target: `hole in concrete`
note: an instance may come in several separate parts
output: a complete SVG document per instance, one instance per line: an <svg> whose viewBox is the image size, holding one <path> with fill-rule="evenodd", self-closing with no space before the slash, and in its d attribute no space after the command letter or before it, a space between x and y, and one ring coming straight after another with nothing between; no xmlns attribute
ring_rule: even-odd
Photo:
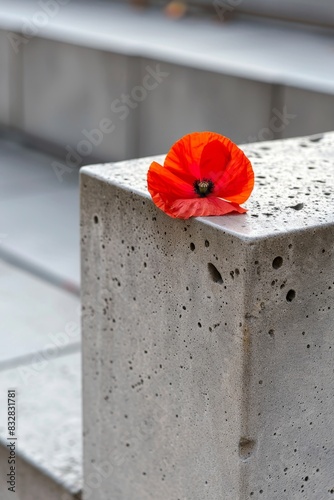
<svg viewBox="0 0 334 500"><path fill-rule="evenodd" d="M272 265L274 269L277 269L281 267L283 263L283 258L280 256L278 256L273 260Z"/></svg>
<svg viewBox="0 0 334 500"><path fill-rule="evenodd" d="M222 276L221 275L217 268L211 263L208 263L208 269L212 280L217 283L222 284L223 282Z"/></svg>
<svg viewBox="0 0 334 500"><path fill-rule="evenodd" d="M296 296L296 292L292 289L290 290L289 290L286 296L286 300L289 302L293 302L292 301L295 297Z"/></svg>
<svg viewBox="0 0 334 500"><path fill-rule="evenodd" d="M272 329L270 329L268 333L271 338L274 338L274 330Z"/></svg>
<svg viewBox="0 0 334 500"><path fill-rule="evenodd" d="M288 207L290 208L298 211L303 209L304 205L304 203L299 203L293 206Z"/></svg>
<svg viewBox="0 0 334 500"><path fill-rule="evenodd" d="M239 442L239 456L242 460L246 460L251 457L255 449L255 441L251 439L249 439L242 437Z"/></svg>
<svg viewBox="0 0 334 500"><path fill-rule="evenodd" d="M98 216L95 215L94 218L94 222L96 225L99 221Z"/></svg>
<svg viewBox="0 0 334 500"><path fill-rule="evenodd" d="M191 241L190 246L191 251L194 251L195 249L195 247L194 242L193 244Z"/></svg>
<svg viewBox="0 0 334 500"><path fill-rule="evenodd" d="M205 240L205 247L209 247L209 241L207 240Z"/></svg>
<svg viewBox="0 0 334 500"><path fill-rule="evenodd" d="M323 139L323 135L318 135L320 136L314 136L308 139L312 142L318 142L322 140Z"/></svg>

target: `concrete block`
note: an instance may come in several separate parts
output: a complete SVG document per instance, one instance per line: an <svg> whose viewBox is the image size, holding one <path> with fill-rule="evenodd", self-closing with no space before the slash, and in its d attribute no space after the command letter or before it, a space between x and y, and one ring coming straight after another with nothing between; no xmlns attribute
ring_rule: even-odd
<svg viewBox="0 0 334 500"><path fill-rule="evenodd" d="M268 84L212 72L180 66L164 62L159 64L160 70L166 74L157 88L149 92L147 97L140 105L140 126L139 130L140 156L145 156L167 152L172 144L180 137L192 131L212 130L230 137L233 141L239 143L260 140L259 134L262 129L268 127L271 114L271 108L272 86ZM155 68L158 62L147 59L142 59L142 79L147 72L147 67Z"/></svg>
<svg viewBox="0 0 334 500"><path fill-rule="evenodd" d="M71 500L82 489L82 429L81 406L81 357L78 353L45 362L26 364L19 364L9 370L2 371L0 381L0 471L1 475L0 492L1 499L8 500L13 498L19 500ZM8 434L7 425L7 397L8 389L16 389L16 458L16 495L8 491L4 479L8 471L8 451L6 447Z"/></svg>
<svg viewBox="0 0 334 500"><path fill-rule="evenodd" d="M84 474L91 474L97 464L109 464L109 472L101 481L95 500L110 498L111 491L115 500L227 499L244 500L252 497L277 500L329 498L334 489L333 353L334 349L333 321L334 225L332 202L334 191L333 168L334 136L333 132L323 136L252 144L242 147L253 162L257 180L254 192L247 205L248 214L193 219L186 221L171 219L153 205L146 188L146 173L152 159L86 167L82 171L82 239L84 443Z"/></svg>
<svg viewBox="0 0 334 500"><path fill-rule="evenodd" d="M334 95L323 93L292 87L286 87L284 90L284 102L289 113L296 116L283 131L282 137L292 137L329 131L334 129Z"/></svg>
<svg viewBox="0 0 334 500"><path fill-rule="evenodd" d="M24 48L24 77L23 87L24 109L24 128L26 132L59 145L63 148L65 161L68 156L68 164L85 165L92 158L115 160L123 159L135 155L131 131L135 125L135 113L132 114L132 120L122 120L111 108L112 103L127 92L129 81L128 66L131 59L121 55L55 41L34 38Z"/></svg>

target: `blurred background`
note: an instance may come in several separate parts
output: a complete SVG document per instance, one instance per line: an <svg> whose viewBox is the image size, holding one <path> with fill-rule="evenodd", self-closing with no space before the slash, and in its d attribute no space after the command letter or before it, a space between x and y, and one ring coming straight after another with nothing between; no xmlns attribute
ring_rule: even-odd
<svg viewBox="0 0 334 500"><path fill-rule="evenodd" d="M45 352L46 335L64 330L69 321L79 324L77 308L80 288L78 171L81 166L98 162L110 162L165 153L178 138L192 131L211 130L227 136L239 144L292 137L334 130L334 4L332 0L139 0L0 0L0 288L1 346L0 370L4 373L11 367L30 366L33 354ZM56 358L80 352L80 330L78 336L54 352ZM80 413L67 416L77 430L81 428ZM77 466L74 475L80 476L80 452L72 447ZM71 383L78 390L75 397L80 398L78 372ZM39 455L31 452L31 438L25 449L26 456ZM1 344L8 342L8 335L11 339L10 350ZM44 459L47 468L51 456Z"/></svg>
<svg viewBox="0 0 334 500"><path fill-rule="evenodd" d="M158 0L0 0L0 123L2 184L5 193L1 195L2 211L1 232L9 237L0 239L0 251L28 264L67 287L79 291L78 235L77 182L78 167L89 163L115 161L163 153L181 136L194 130L212 130L230 137L234 142L243 143L313 134L334 129L334 5L332 0L179 0L169 2ZM21 201L20 184L26 197ZM56 245L61 239L62 251Z"/></svg>

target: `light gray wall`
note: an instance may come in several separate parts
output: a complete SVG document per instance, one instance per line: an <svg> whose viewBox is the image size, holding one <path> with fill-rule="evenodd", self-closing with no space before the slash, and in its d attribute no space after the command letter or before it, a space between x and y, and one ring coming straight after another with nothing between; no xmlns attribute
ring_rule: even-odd
<svg viewBox="0 0 334 500"><path fill-rule="evenodd" d="M140 110L140 142L139 156L145 156L164 152L180 137L192 131L213 130L229 137L236 142L247 142L249 136L255 134L268 124L270 114L272 95L272 89L271 85L235 77L170 64L162 63L161 68L169 74L156 90L154 90L142 104ZM147 65L155 67L157 62L142 59L142 76Z"/></svg>
<svg viewBox="0 0 334 500"><path fill-rule="evenodd" d="M5 31L0 31L0 124L6 127L13 126L31 136L36 142L45 141L48 147L53 145L64 161L72 150L71 166L87 164L97 159L113 161L167 152L173 142L186 133L198 130L212 130L228 136L237 143L249 142L317 133L334 129L334 96L196 69L150 59L135 57L39 38L33 38L22 44L16 52L12 46ZM286 123L279 117L285 112L295 116ZM126 96L130 96L130 105L125 104Z"/></svg>

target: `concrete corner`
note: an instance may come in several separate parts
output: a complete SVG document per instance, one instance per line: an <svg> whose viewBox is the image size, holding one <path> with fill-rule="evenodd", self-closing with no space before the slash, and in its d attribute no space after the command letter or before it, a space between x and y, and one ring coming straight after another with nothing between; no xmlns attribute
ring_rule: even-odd
<svg viewBox="0 0 334 500"><path fill-rule="evenodd" d="M332 373L334 341L333 329L334 220L330 203L334 192L333 170L334 133L323 136L247 145L243 148L253 163L257 179L256 188L244 215L192 219L185 221L171 219L154 206L146 190L146 173L152 159L84 167L81 178L82 209L83 354L84 388L84 469L86 478L102 467L96 500L107 498L111 491L117 500L226 499L245 500L251 497L255 499L327 498L334 490L332 475L334 434L332 393L334 389ZM91 494L87 489L83 499L88 500Z"/></svg>

